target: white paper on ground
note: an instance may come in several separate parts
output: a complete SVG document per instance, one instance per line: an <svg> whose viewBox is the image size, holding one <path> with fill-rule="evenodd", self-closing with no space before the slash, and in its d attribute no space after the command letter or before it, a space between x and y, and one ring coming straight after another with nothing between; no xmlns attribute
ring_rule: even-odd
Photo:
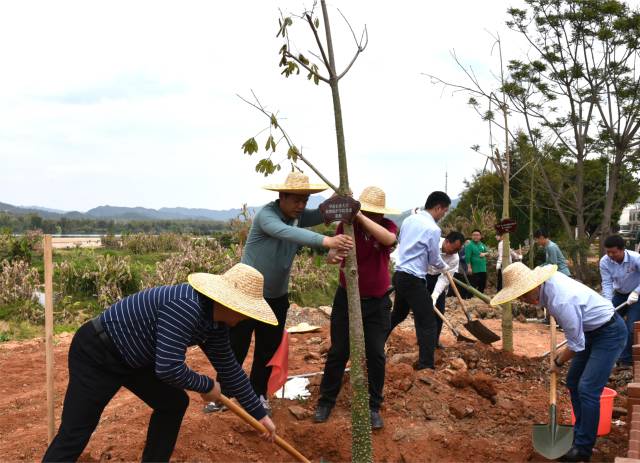
<svg viewBox="0 0 640 463"><path fill-rule="evenodd" d="M308 398L310 395L310 391L306 388L309 384L309 380L306 378L293 378L288 380L283 387L274 393L274 396L278 398L283 398L293 400L301 398Z"/></svg>

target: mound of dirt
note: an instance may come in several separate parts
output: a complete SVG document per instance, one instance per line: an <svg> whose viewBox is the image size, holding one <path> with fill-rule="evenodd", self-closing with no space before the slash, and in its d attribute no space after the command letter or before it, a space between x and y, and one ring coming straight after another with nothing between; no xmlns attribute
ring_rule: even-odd
<svg viewBox="0 0 640 463"><path fill-rule="evenodd" d="M373 434L374 458L380 462L467 461L542 461L530 444L532 424L548 422L547 362L531 356L541 354L548 347L548 333L538 324L513 324L517 354L509 354L486 345L457 343L448 332L443 333L444 350L437 350L437 370L414 371L410 361L390 362L394 354L408 354L404 358L416 356L417 347L412 323L410 319L390 336L382 415L386 426ZM40 460L46 447L46 403L44 396L45 379L43 341L0 344L0 363L4 380L0 388L0 453L3 461ZM173 459L177 461L293 461L290 457L276 446L260 440L256 433L230 412L205 414L199 395L190 393L191 404L185 416ZM336 405L329 420L321 425L311 421L318 395L320 375L311 377L310 398L303 400L272 399L273 419L281 436L313 461L349 461L351 444L350 419L351 389L347 373ZM151 410L127 390L121 390L104 411L98 427L82 456L81 461L127 461L140 460ZM319 314L318 319L300 321L324 325L321 332L291 335L289 374L322 372L328 344L327 318ZM609 461L626 454L627 433L624 427L613 426L610 435L598 439L593 461ZM71 336L59 337L55 349L56 375L55 385L57 424L67 381L66 357ZM199 372L215 374L204 356L196 347L188 352L188 363ZM570 423L570 412L568 392L559 384L559 422ZM487 320L488 327L499 333L499 320ZM244 367L250 367L251 354ZM616 406L624 399L616 398Z"/></svg>

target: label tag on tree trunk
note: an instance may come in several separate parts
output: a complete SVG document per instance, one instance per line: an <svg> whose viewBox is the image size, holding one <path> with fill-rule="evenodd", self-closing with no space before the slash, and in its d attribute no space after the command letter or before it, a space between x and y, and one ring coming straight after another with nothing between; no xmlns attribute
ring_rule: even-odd
<svg viewBox="0 0 640 463"><path fill-rule="evenodd" d="M496 232L500 234L509 233L514 233L517 229L517 224L515 220L510 218L505 218L507 219L502 219L499 223L495 225Z"/></svg>
<svg viewBox="0 0 640 463"><path fill-rule="evenodd" d="M360 209L360 202L348 196L335 196L321 203L319 207L323 219L326 224L339 221L350 224L352 223L354 218Z"/></svg>

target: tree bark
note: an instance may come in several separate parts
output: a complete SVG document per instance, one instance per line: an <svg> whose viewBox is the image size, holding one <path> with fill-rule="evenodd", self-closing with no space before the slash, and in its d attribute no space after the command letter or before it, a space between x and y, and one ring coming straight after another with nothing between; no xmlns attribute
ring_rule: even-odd
<svg viewBox="0 0 640 463"><path fill-rule="evenodd" d="M604 255L604 241L611 233L611 222L615 197L617 191L621 165L623 156L620 153L616 152L613 163L610 168L609 175L609 188L606 193L605 199L605 203L603 211L603 216L600 228L600 233L599 252L600 256Z"/></svg>
<svg viewBox="0 0 640 463"><path fill-rule="evenodd" d="M350 379L352 390L352 462L369 462L373 461L369 404L368 381L366 373L364 336L363 331L361 306L358 282L358 274L355 245L347 257L344 270L348 303L350 343L350 358L351 362ZM338 156L340 183L339 190L342 195L350 194L347 159L340 96L328 15L325 0L321 0L321 4L326 34L328 56L330 67L329 83L333 101ZM349 224L343 224L345 234L354 238L353 226Z"/></svg>
<svg viewBox="0 0 640 463"><path fill-rule="evenodd" d="M505 163L503 183L503 196L502 219L509 218L510 212L510 178L511 174L510 163L509 140L508 127L508 118L506 102L503 107L505 134ZM502 322L502 349L509 352L513 352L513 333L512 310L511 303L507 303L503 305ZM510 238L509 233L505 233L503 237L502 269L505 269L511 262L511 255Z"/></svg>

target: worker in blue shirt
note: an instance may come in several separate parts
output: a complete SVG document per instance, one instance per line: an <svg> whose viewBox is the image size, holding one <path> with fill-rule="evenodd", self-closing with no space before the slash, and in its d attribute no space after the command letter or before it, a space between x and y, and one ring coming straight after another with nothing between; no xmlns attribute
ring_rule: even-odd
<svg viewBox="0 0 640 463"><path fill-rule="evenodd" d="M604 242L606 253L601 259L599 264L602 282L602 295L607 299L612 301L614 307L626 302L626 307L622 308L619 313L625 318L628 334L627 344L619 359L621 366L630 367L632 363L632 351L634 323L640 320L640 305L638 301L640 292L640 254L634 251L626 250L624 239L619 235L613 235L606 238Z"/></svg>
<svg viewBox="0 0 640 463"><path fill-rule="evenodd" d="M503 288L491 301L491 305L496 306L517 299L527 303L545 307L563 328L568 345L553 358L552 371L559 373L563 364L571 360L566 381L576 419L573 446L559 461L572 462L589 461L596 441L600 410L600 398L616 360L624 348L627 337L627 331L623 320L615 311L611 302L590 288L558 271L556 265L546 265L532 270L518 261L506 267L503 272Z"/></svg>
<svg viewBox="0 0 640 463"><path fill-rule="evenodd" d="M408 216L402 223L399 237L398 254L393 281L396 291L396 295L391 316L391 331L406 318L410 310L413 311L419 354L418 361L412 366L417 370L428 368L435 369L434 355L437 342L437 325L430 291L427 286L427 273L430 266L436 272L444 272L449 268L442 258L440 242L441 231L437 223L448 211L451 201L446 193L437 190L428 196L424 210Z"/></svg>

